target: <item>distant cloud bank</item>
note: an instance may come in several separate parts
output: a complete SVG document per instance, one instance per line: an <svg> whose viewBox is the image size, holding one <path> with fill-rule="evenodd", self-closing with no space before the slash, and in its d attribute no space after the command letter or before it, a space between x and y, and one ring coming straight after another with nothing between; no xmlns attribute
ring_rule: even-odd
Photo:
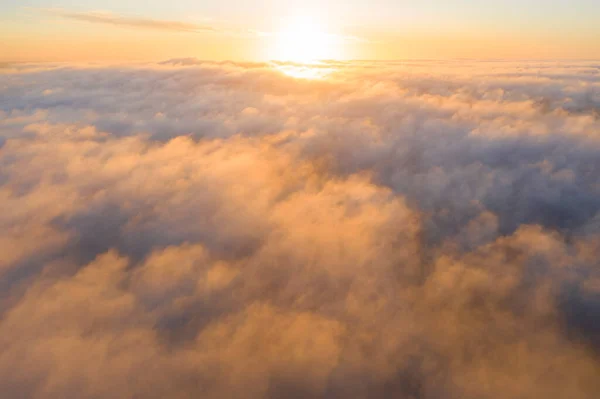
<svg viewBox="0 0 600 399"><path fill-rule="evenodd" d="M212 63L182 58L160 64L115 65L15 64L0 68L0 344L0 390L8 397L49 398L190 398L548 398L599 398L600 392L600 63L422 62L331 62L320 65L332 72L323 80L301 80L284 75L277 64ZM92 15L74 17L93 22L181 30L195 27Z"/></svg>

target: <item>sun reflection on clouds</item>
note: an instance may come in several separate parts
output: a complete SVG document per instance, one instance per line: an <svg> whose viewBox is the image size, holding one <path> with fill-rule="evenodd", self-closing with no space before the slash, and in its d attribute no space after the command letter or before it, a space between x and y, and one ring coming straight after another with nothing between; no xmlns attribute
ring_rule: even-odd
<svg viewBox="0 0 600 399"><path fill-rule="evenodd" d="M307 63L303 64L295 63L272 63L274 69L292 78L314 80L323 79L331 75L335 70L335 68L320 62L314 62L312 63Z"/></svg>

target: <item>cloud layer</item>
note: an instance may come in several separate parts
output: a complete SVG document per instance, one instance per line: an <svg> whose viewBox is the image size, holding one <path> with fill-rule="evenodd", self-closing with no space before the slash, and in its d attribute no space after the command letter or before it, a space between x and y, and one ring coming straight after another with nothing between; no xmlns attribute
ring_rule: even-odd
<svg viewBox="0 0 600 399"><path fill-rule="evenodd" d="M421 62L321 64L327 79L301 81L282 74L282 65L214 63L185 59L158 64L103 66L47 65L7 65L0 72L0 201L5 211L0 216L0 389L12 397L53 398L95 397L256 398L598 398L600 387L600 65L592 63Z"/></svg>

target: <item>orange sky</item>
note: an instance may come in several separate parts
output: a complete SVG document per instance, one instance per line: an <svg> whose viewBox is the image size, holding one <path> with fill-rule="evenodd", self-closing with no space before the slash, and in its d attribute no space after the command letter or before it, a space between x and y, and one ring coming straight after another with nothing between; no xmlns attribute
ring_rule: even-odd
<svg viewBox="0 0 600 399"><path fill-rule="evenodd" d="M380 13L388 6L392 15L395 9L388 4L378 11L373 7L362 19L356 16L360 0L354 0L355 5L328 13L313 9L281 12L275 9L243 18L233 12L228 16L211 17L209 13L218 14L215 10L197 10L192 16L175 13L167 14L140 8L138 12L120 13L114 10L46 8L32 7L0 8L0 61L134 61L159 60L176 57L196 57L202 59L261 61L283 57L282 51L273 49L289 47L283 53L293 55L294 47L315 47L327 34L340 38L334 46L313 54L321 58L353 59L454 58L477 58L600 59L600 30L582 11L580 21L567 15L556 24L558 16L548 16L544 19L520 22L525 15L518 15L501 22L480 10L472 15L455 16L421 10L399 11L395 18ZM301 35L318 30L321 37L314 37L312 42L277 43L281 34L299 14L308 23Z"/></svg>

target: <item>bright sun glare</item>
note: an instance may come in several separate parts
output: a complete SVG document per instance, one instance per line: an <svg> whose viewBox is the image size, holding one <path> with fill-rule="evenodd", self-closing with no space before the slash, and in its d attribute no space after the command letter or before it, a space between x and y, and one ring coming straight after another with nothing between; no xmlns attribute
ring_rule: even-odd
<svg viewBox="0 0 600 399"><path fill-rule="evenodd" d="M300 63L311 63L319 60L340 58L341 46L341 41L339 36L326 32L321 25L314 19L303 17L299 17L287 22L281 31L276 34L272 58L283 61L290 61Z"/></svg>

